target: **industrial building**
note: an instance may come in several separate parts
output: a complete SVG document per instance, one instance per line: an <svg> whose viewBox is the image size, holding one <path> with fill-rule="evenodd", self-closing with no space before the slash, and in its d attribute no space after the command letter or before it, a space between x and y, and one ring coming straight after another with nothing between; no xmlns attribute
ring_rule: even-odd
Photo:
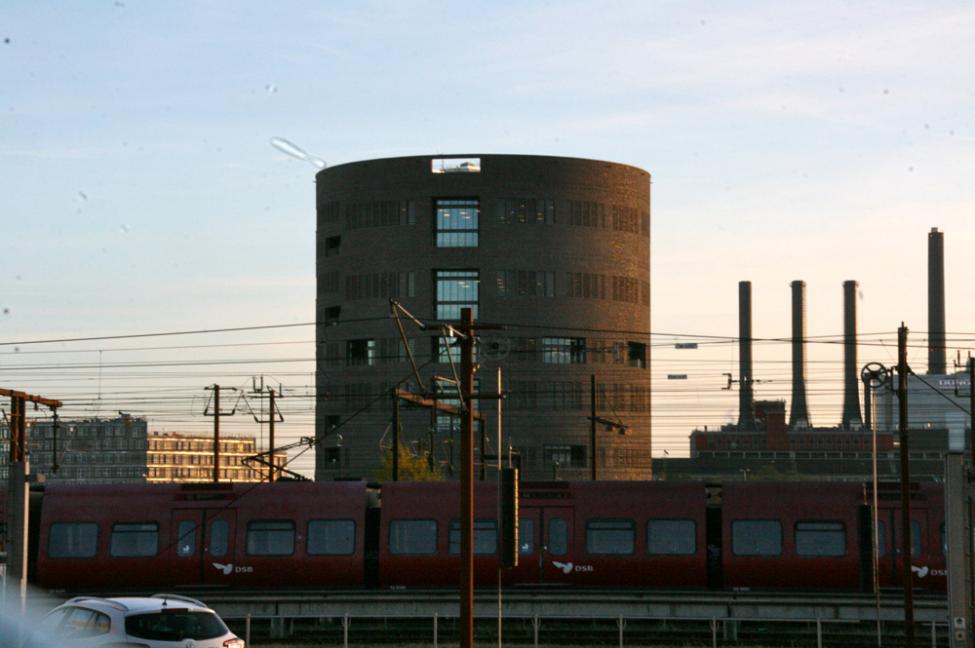
<svg viewBox="0 0 975 648"><path fill-rule="evenodd" d="M601 479L645 479L651 477L650 382L650 175L628 165L584 159L518 155L411 156L358 162L328 168L317 174L317 308L316 479L374 475L391 454L393 391L396 387L441 403L457 403L451 360L458 361L457 342L435 324L459 320L461 308L473 309L476 325L495 325L478 334L476 392L496 393L499 368L505 397L500 406L503 454L511 447L527 478L585 478L594 464ZM450 414L402 401L400 447L428 461L432 473L450 477L459 449L459 422ZM482 419L476 446L479 463L497 456L498 400L494 397L477 403ZM590 381L596 376L596 453L592 453ZM401 306L402 335L391 313L391 299Z"/></svg>
<svg viewBox="0 0 975 648"><path fill-rule="evenodd" d="M670 460L671 474L714 477L768 473L817 476L825 474L851 479L871 474L875 432L880 475L899 475L896 435L899 430L896 373L890 372L882 383L863 390L864 406L861 411L860 391L862 380L857 354L856 281L844 281L843 403L841 420L836 427L814 426L806 402L805 335L805 283L792 281L792 396L788 424L785 417L785 401L755 401L753 392L754 376L751 357L751 282L739 282L739 421L716 430L694 430L690 437L690 460ZM935 228L928 234L928 315L928 375L919 375L917 370L908 376L908 400L912 474L918 477L941 478L945 451L966 449L971 384L967 373L946 374L943 234ZM658 470L665 464L657 461Z"/></svg>

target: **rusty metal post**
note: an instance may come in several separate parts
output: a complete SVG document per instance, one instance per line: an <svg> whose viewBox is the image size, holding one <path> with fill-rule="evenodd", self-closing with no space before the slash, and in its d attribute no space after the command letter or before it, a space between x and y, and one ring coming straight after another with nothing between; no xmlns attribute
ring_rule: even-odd
<svg viewBox="0 0 975 648"><path fill-rule="evenodd" d="M597 395L595 374L591 374L590 379L590 440L591 462L591 473L590 477L592 481L597 481L597 470L596 461L597 453L596 442L597 410L596 401Z"/></svg>
<svg viewBox="0 0 975 648"><path fill-rule="evenodd" d="M275 450L275 391L269 387L269 407L270 411L269 422L269 463L268 481L271 482L275 481L275 472L276 470L274 448Z"/></svg>
<svg viewBox="0 0 975 648"><path fill-rule="evenodd" d="M906 648L914 648L914 620L912 570L912 535L910 505L910 479L908 417L908 383L907 342L908 328L902 324L898 330L898 366L899 430L901 485L901 505L902 509L901 530L902 575L904 591L904 628Z"/></svg>
<svg viewBox="0 0 975 648"><path fill-rule="evenodd" d="M474 425L473 374L474 325L472 308L462 308L461 313L461 328L464 335L462 339L461 370L461 382L463 402L462 422L461 477L461 510L460 515L461 537L460 586L460 612L461 624L459 640L459 648L473 648L473 551L474 495L473 487L474 477L473 437Z"/></svg>
<svg viewBox="0 0 975 648"><path fill-rule="evenodd" d="M213 385L214 395L214 437L213 460L213 482L219 482L219 469L220 461L219 438L220 401L220 387L217 383Z"/></svg>
<svg viewBox="0 0 975 648"><path fill-rule="evenodd" d="M399 398L397 392L397 387L392 387L392 405L393 409L391 462L392 470L392 481L398 481L399 473L399 440L400 418Z"/></svg>
<svg viewBox="0 0 975 648"><path fill-rule="evenodd" d="M970 421L969 438L971 465L975 467L975 358L968 358L968 367L970 386Z"/></svg>

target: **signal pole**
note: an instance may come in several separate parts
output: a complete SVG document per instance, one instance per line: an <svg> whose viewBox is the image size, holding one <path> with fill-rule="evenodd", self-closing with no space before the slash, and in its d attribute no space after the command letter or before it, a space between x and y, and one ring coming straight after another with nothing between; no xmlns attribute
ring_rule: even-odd
<svg viewBox="0 0 975 648"><path fill-rule="evenodd" d="M217 384L204 388L208 391L213 391L214 409L212 415L209 411L209 405L204 409L204 416L214 416L214 438L213 461L213 482L216 483L220 482L219 476L220 460L219 433L219 422L221 416L231 416L235 414L236 406L228 413L221 412L220 407L220 393L221 389L229 389L236 392L236 388L223 388Z"/></svg>
<svg viewBox="0 0 975 648"><path fill-rule="evenodd" d="M910 508L910 477L909 454L908 413L908 385L907 342L908 328L902 323L898 330L898 379L900 467L901 475L901 505L902 509L901 530L902 577L904 590L904 626L906 648L914 648L914 621L912 571L912 535Z"/></svg>
<svg viewBox="0 0 975 648"><path fill-rule="evenodd" d="M461 387L464 410L462 417L461 450L461 572L460 576L461 596L461 632L459 643L461 648L473 648L473 554L472 549L474 517L473 513L474 497L473 489L474 473L473 439L474 423L473 379L474 369L473 357L474 343L474 325L472 308L461 308L461 325L463 336L461 343Z"/></svg>

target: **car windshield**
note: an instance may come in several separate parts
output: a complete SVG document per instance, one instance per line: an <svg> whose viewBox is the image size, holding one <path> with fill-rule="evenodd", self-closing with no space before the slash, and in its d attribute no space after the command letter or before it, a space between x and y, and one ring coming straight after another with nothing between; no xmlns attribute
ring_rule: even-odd
<svg viewBox="0 0 975 648"><path fill-rule="evenodd" d="M176 610L133 615L125 618L125 630L129 636L143 639L167 641L177 641L185 639L201 640L215 638L228 633L228 629L216 615L210 612L202 611Z"/></svg>

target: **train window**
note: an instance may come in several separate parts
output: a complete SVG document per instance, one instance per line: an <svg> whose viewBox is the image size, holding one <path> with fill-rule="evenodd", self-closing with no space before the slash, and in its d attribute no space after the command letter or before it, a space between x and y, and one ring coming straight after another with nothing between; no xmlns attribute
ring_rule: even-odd
<svg viewBox="0 0 975 648"><path fill-rule="evenodd" d="M313 520L308 523L306 548L309 555L350 555L354 553L355 547L355 522L351 520Z"/></svg>
<svg viewBox="0 0 975 648"><path fill-rule="evenodd" d="M696 553L696 524L694 520L680 519L654 519L647 522L647 553L657 555L691 555Z"/></svg>
<svg viewBox="0 0 975 648"><path fill-rule="evenodd" d="M224 520L214 520L211 524L210 529L209 548L209 554L213 557L222 557L227 554L229 546L229 524Z"/></svg>
<svg viewBox="0 0 975 648"><path fill-rule="evenodd" d="M179 522L177 533L177 557L189 557L195 554L196 546L196 530L197 526L194 521L184 520Z"/></svg>
<svg viewBox="0 0 975 648"><path fill-rule="evenodd" d="M482 520L474 520L473 547L474 554L490 555L495 553L497 548L497 526L494 520ZM459 520L451 520L449 531L449 554L460 554L461 537Z"/></svg>
<svg viewBox="0 0 975 648"><path fill-rule="evenodd" d="M534 520L530 518L519 518L519 527L518 532L520 548L519 551L520 554L530 554L534 552Z"/></svg>
<svg viewBox="0 0 975 648"><path fill-rule="evenodd" d="M940 526L940 533L942 553L943 556L947 556L948 554L946 531L945 523L942 522Z"/></svg>
<svg viewBox="0 0 975 648"><path fill-rule="evenodd" d="M911 555L914 559L920 557L921 553L922 544L921 540L922 536L922 531L920 522L912 519L911 526Z"/></svg>
<svg viewBox="0 0 975 648"><path fill-rule="evenodd" d="M294 553L295 533L295 525L293 521L287 520L265 520L248 522L246 541L246 554L251 555L290 555Z"/></svg>
<svg viewBox="0 0 975 648"><path fill-rule="evenodd" d="M847 552L845 527L843 523L835 521L802 521L795 524L795 545L797 555L806 556L826 557L845 556Z"/></svg>
<svg viewBox="0 0 975 648"><path fill-rule="evenodd" d="M547 551L552 555L558 556L567 554L568 548L568 524L566 519L562 518L550 518L548 528L548 540Z"/></svg>
<svg viewBox="0 0 975 648"><path fill-rule="evenodd" d="M52 558L85 558L94 557L97 550L98 528L96 523L53 523L49 530L48 556Z"/></svg>
<svg viewBox="0 0 975 648"><path fill-rule="evenodd" d="M602 520L589 520L586 525L586 551L591 554L630 554L634 553L635 533L635 523L631 520L622 520L604 519Z"/></svg>
<svg viewBox="0 0 975 648"><path fill-rule="evenodd" d="M112 526L110 545L110 555L114 557L142 557L155 556L158 551L158 523L117 523Z"/></svg>
<svg viewBox="0 0 975 648"><path fill-rule="evenodd" d="M389 553L396 555L431 555L436 553L437 545L437 522L433 520L391 520L389 527Z"/></svg>
<svg viewBox="0 0 975 648"><path fill-rule="evenodd" d="M782 551L782 529L780 521L770 520L737 520L732 523L732 550L735 555L742 556L759 556L780 555Z"/></svg>

